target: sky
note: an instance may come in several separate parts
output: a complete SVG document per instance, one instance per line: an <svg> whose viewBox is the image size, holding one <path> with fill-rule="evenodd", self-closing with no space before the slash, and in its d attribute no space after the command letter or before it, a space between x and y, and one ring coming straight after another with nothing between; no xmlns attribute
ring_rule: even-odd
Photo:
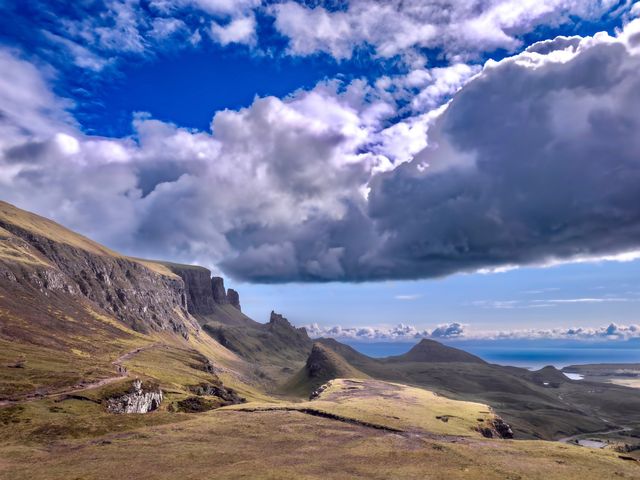
<svg viewBox="0 0 640 480"><path fill-rule="evenodd" d="M419 338L520 338L627 339L640 336L640 59L640 2L604 0L309 0L81 0L74 2L0 0L0 198L55 220L110 247L130 255L204 265L240 290L244 311L263 322L273 308L316 335L367 340L403 340Z"/></svg>

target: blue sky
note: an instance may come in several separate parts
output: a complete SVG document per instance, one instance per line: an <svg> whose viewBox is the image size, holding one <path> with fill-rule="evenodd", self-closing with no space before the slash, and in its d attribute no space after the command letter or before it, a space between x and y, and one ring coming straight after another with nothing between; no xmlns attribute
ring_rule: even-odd
<svg viewBox="0 0 640 480"><path fill-rule="evenodd" d="M640 120L636 104L640 2L599 0L494 0L448 2L351 0L310 2L242 0L89 0L69 3L0 1L4 13L0 19L0 189L2 199L47 216L127 254L206 265L240 288L245 311L260 321L274 308L299 325L318 324L319 335L331 327L371 327L356 336L486 335L527 330L519 335L558 337L572 327L584 328L576 336L623 338L639 335L640 277L639 144L633 133ZM615 332L605 330L611 322L621 327ZM397 324L411 325L398 333Z"/></svg>

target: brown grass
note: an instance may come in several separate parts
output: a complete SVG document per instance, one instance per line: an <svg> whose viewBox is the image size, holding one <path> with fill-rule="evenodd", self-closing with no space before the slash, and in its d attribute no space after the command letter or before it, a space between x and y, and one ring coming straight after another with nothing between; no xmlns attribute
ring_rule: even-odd
<svg viewBox="0 0 640 480"><path fill-rule="evenodd" d="M192 419L175 424L146 427L133 431L111 434L88 440L53 442L47 448L0 443L0 477L16 480L111 479L117 478L156 479L244 478L277 479L442 479L601 480L605 478L638 478L640 467L633 462L621 460L613 453L595 451L548 442L525 442L470 439L454 443L415 436L406 436L292 412L247 413L219 410L191 416Z"/></svg>

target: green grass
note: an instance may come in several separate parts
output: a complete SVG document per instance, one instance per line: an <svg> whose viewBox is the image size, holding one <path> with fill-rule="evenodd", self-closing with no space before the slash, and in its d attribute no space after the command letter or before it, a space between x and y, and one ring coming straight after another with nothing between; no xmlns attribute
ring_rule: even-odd
<svg viewBox="0 0 640 480"><path fill-rule="evenodd" d="M137 429L145 426L180 422L188 419L184 415L166 412L166 408L149 414L140 414L118 415L108 413L100 402L89 400L90 393L86 399L44 400L0 408L0 436L2 443L16 445L48 445L55 442L73 439L90 438ZM126 391L129 383L119 385L122 391ZM104 391L94 396L100 397L108 393ZM110 393L118 393L112 388Z"/></svg>
<svg viewBox="0 0 640 480"><path fill-rule="evenodd" d="M101 361L90 356L78 355L73 353L5 341L0 339L0 398L10 398L17 397L40 390L55 391L82 381L92 381L113 375L113 366L107 361ZM19 359L24 360L24 368L13 368L9 367Z"/></svg>
<svg viewBox="0 0 640 480"><path fill-rule="evenodd" d="M480 437L479 427L489 427L495 416L488 406L479 403L456 401L435 394L426 390L369 379L338 379L330 381L328 388L316 399L311 401L281 404L276 407L263 403L253 403L224 407L233 410L260 410L276 408L301 411L308 410L330 414L360 422L402 431L418 431L444 435L455 435Z"/></svg>

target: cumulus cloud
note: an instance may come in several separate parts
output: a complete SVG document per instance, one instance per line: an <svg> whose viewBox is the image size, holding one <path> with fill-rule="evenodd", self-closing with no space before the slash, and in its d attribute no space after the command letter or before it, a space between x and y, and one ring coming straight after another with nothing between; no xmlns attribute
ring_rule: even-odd
<svg viewBox="0 0 640 480"><path fill-rule="evenodd" d="M441 49L450 57L463 58L498 49L513 50L521 45L520 36L542 25L556 26L577 17L589 20L599 19L615 6L612 2L604 0L579 1L575 0L502 0L425 2L421 0L395 0L391 1L365 0L351 0L342 4L342 8L333 8L333 2L321 2L311 5L290 1L279 3L271 7L277 29L288 38L290 52L297 55L308 55L320 52L328 53L338 59L350 58L356 49L371 46L379 57L390 57L424 48Z"/></svg>
<svg viewBox="0 0 640 480"><path fill-rule="evenodd" d="M609 325L598 327L578 327L546 329L535 329L504 331L490 332L474 332L469 338L493 340L508 340L512 339L535 340L581 340L585 341L610 340L627 340L640 338L640 326L636 324L626 325L619 325L615 323L610 323Z"/></svg>
<svg viewBox="0 0 640 480"><path fill-rule="evenodd" d="M458 323L452 323L450 324L445 324L439 326L431 332L431 337L436 338L456 338L464 336L464 326Z"/></svg>
<svg viewBox="0 0 640 480"><path fill-rule="evenodd" d="M634 40L640 21L631 23L617 39L604 34L571 42L559 41L544 45L544 53L537 53L538 46L500 62L491 62L460 90L428 131L429 145L409 162L371 178L365 217L351 211L338 224L359 222L361 235L358 239L330 236L321 251L338 238L349 253L340 259L342 269L333 269L326 277L336 280L359 280L431 277L459 272L605 257L621 252L637 250L640 239L640 190L636 189L640 181L640 137L634 134L640 127L640 80L636 74L640 66L640 53ZM305 267L307 256L320 254L293 238L293 249L300 260L297 280L314 279ZM233 258L225 263L227 270L249 280L259 278L235 267Z"/></svg>
<svg viewBox="0 0 640 480"><path fill-rule="evenodd" d="M92 137L81 132L67 112L70 104L52 94L45 71L5 50L0 51L0 69L12 75L0 83L0 186L4 199L52 218L127 253L201 263L243 280L266 282L307 281L354 281L432 277L460 272L610 256L638 249L640 241L640 136L640 77L640 20L635 20L616 37L601 33L592 38L560 39L535 45L522 53L499 62L489 62L480 72L462 67L421 71L392 80L402 86L394 92L387 83L325 81L308 91L301 90L285 98L258 98L247 108L217 112L208 132L189 130L139 114L134 121L134 135L126 138ZM417 107L405 111L404 92L426 92ZM450 96L454 98L445 106L423 112Z"/></svg>
<svg viewBox="0 0 640 480"><path fill-rule="evenodd" d="M312 338L329 337L345 340L368 341L413 341L425 338L438 338L442 339L451 338L456 338L462 336L464 331L464 326L457 323L439 325L432 331L425 329L419 329L411 325L399 324L393 327L344 327L340 326L326 327L322 327L317 324L313 324L305 327L308 333Z"/></svg>
<svg viewBox="0 0 640 480"><path fill-rule="evenodd" d="M400 324L394 327L347 327L339 326L325 327L314 324L305 326L311 338L330 337L345 341L412 342L423 338L439 340L570 340L595 341L626 340L640 338L640 325L619 325L615 323L599 327L574 327L568 328L560 327L552 329L533 329L498 331L478 331L470 330L468 325L462 325L458 323L440 324L432 330L426 329L420 329L411 325Z"/></svg>
<svg viewBox="0 0 640 480"><path fill-rule="evenodd" d="M294 242L318 243L316 254L307 258L305 269L320 277L342 275L340 260L345 253L344 247L327 248L316 232L335 224L351 210L362 210L365 199L358 187L366 183L372 171L389 163L389 159L363 148L381 125L381 116L390 111L381 104L361 101L368 87L362 82L343 87L336 83L325 83L310 91L301 91L284 101L273 97L262 98L246 109L219 111L212 121L212 132L195 132L138 114L134 122L135 135L129 138L111 139L84 135L68 121L63 102L52 95L38 69L5 51L0 57L4 69L13 73L0 94L4 113L0 121L3 133L0 160L2 198L56 219L113 246L132 253L161 257L172 257L213 266L243 250L234 267L266 277L296 278L299 268ZM333 226L335 235L350 236L357 225Z"/></svg>
<svg viewBox="0 0 640 480"><path fill-rule="evenodd" d="M441 51L451 63L480 58L483 53L502 49L514 51L522 46L521 37L541 26L555 27L580 20L593 21L608 15L630 18L636 15L639 9L628 2L617 5L609 0L467 0L428 2L420 0L351 0L343 2L328 2L236 0L99 0L91 2L79 2L60 8L54 5L48 14L45 34L52 46L63 47L74 59L78 67L94 71L116 64L120 56L152 56L159 50L183 48L201 44L197 39L208 33L212 40L224 46L238 43L264 47L264 51L282 53L281 42L268 35L258 38L258 18L271 22L288 43L287 52L292 55L309 55L324 51L339 60L350 59L357 51L378 58L402 57L407 65L420 67L426 64L425 49Z"/></svg>
<svg viewBox="0 0 640 480"><path fill-rule="evenodd" d="M255 33L256 27L255 17L252 14L247 16L233 19L225 25L221 25L213 21L211 27L211 32L212 38L222 45L225 46L231 43L236 43L253 45L256 41Z"/></svg>

